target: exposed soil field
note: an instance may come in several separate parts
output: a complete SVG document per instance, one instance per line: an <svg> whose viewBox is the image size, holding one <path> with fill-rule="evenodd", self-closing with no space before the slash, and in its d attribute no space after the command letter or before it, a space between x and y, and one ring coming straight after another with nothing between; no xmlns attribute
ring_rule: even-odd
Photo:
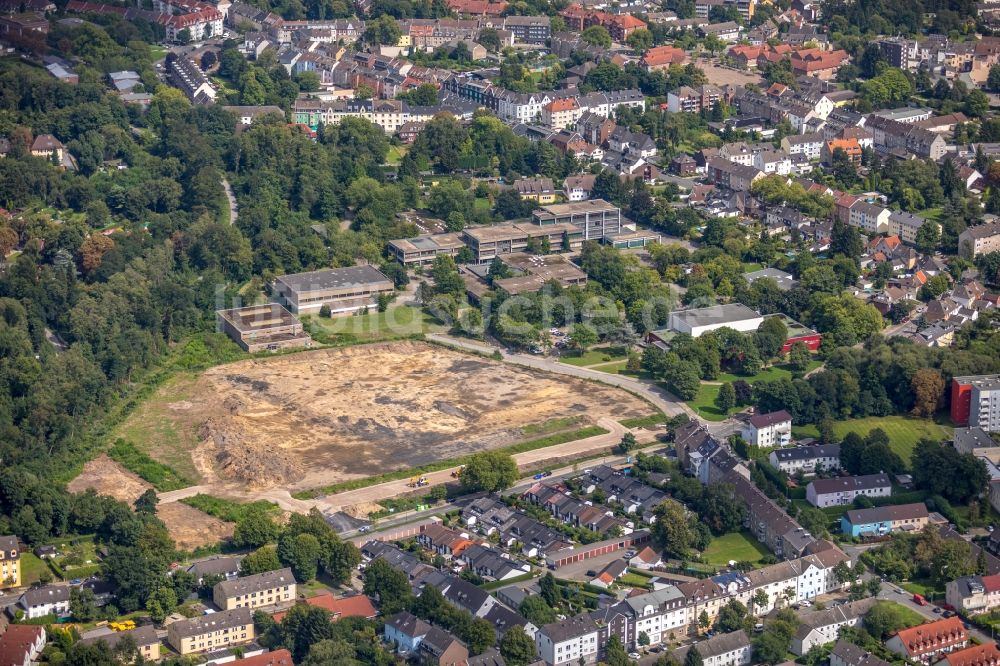
<svg viewBox="0 0 1000 666"><path fill-rule="evenodd" d="M223 521L181 503L162 503L157 508L157 516L163 521L179 549L188 550L215 543L232 536L234 525ZM100 494L110 496L130 504L152 486L148 483L106 456L102 455L86 464L80 475L67 484L70 492L82 492L91 487Z"/></svg>
<svg viewBox="0 0 1000 666"><path fill-rule="evenodd" d="M81 473L67 485L69 492L79 493L91 488L101 495L109 496L121 501L131 504L144 492L152 486L141 478L125 469L104 454L86 463Z"/></svg>
<svg viewBox="0 0 1000 666"><path fill-rule="evenodd" d="M419 342L397 342L310 352L245 361L209 369L180 392L175 384L166 386L132 417L143 418L147 440L135 442L148 454L169 464L186 452L203 483L232 487L308 489L529 440L521 428L559 418L579 416L591 424L604 415L618 419L648 415L650 406L625 391L572 378L541 373ZM123 431L139 431L139 422L125 424Z"/></svg>

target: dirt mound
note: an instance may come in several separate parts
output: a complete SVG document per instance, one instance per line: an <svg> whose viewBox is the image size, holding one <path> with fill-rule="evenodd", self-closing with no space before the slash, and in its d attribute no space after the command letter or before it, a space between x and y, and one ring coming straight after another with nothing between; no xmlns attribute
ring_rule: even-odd
<svg viewBox="0 0 1000 666"><path fill-rule="evenodd" d="M131 504L147 490L153 486L103 454L98 457L86 463L81 473L66 486L70 492L79 493L91 488L101 495L105 495Z"/></svg>
<svg viewBox="0 0 1000 666"><path fill-rule="evenodd" d="M178 549L188 551L204 546L214 544L233 536L234 524L225 522L187 505L177 502L157 505L157 516L163 521L172 537L175 541Z"/></svg>
<svg viewBox="0 0 1000 666"><path fill-rule="evenodd" d="M234 479L246 484L250 488L263 488L291 483L301 476L303 469L300 461L290 457L282 449L270 446L261 440L247 436L242 427L236 426L231 422L211 419L203 426L202 435L206 440L203 453L210 458L210 463L221 477L228 479Z"/></svg>

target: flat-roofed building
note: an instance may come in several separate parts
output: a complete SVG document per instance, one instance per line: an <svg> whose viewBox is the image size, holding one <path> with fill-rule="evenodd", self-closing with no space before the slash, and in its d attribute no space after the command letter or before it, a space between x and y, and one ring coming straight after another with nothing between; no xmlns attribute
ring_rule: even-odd
<svg viewBox="0 0 1000 666"><path fill-rule="evenodd" d="M556 281L563 287L587 285L587 274L560 254L547 255L535 255L524 253L513 253L501 257L503 263L521 275L495 280L492 285L512 295L535 292L551 281Z"/></svg>
<svg viewBox="0 0 1000 666"><path fill-rule="evenodd" d="M278 570L262 573L219 582L213 587L213 601L219 607L226 610L280 605L294 602L296 595L296 582L290 567Z"/></svg>
<svg viewBox="0 0 1000 666"><path fill-rule="evenodd" d="M972 376L954 377L952 381L951 406L951 417L955 425L962 426L979 427L989 432L1000 431L1000 375L980 375Z"/></svg>
<svg viewBox="0 0 1000 666"><path fill-rule="evenodd" d="M599 240L609 235L621 233L621 213L619 208L602 199L590 200L545 206L533 213L534 223L540 226L549 227L568 224L572 225L581 231L583 240Z"/></svg>
<svg viewBox="0 0 1000 666"><path fill-rule="evenodd" d="M388 243L388 252L404 266L430 265L438 255L455 257L466 246L461 233L444 233L442 234L423 235L414 238L393 240Z"/></svg>
<svg viewBox="0 0 1000 666"><path fill-rule="evenodd" d="M275 298L295 314L319 312L324 305L329 306L331 313L348 312L376 305L378 295L393 293L394 283L374 266L366 265L343 268L330 269L287 275L276 278L274 284Z"/></svg>
<svg viewBox="0 0 1000 666"><path fill-rule="evenodd" d="M223 331L246 351L251 352L309 346L312 338L304 331L302 323L286 309L277 303L265 304L218 311L216 314L218 322Z"/></svg>
<svg viewBox="0 0 1000 666"><path fill-rule="evenodd" d="M529 224L506 224L484 227L468 228L463 231L463 238L472 251L477 263L487 263L500 256L529 250L531 245L535 243L543 244L547 242L550 248L555 251L561 249L578 250L582 242L584 233L575 225L570 223L554 223L545 225Z"/></svg>
<svg viewBox="0 0 1000 666"><path fill-rule="evenodd" d="M606 236L601 240L606 244L618 249L643 248L655 242L660 242L662 238L660 233L650 230L638 230L636 231L626 231L619 233Z"/></svg>
<svg viewBox="0 0 1000 666"><path fill-rule="evenodd" d="M168 643L182 655L222 649L247 644L254 640L255 634L253 619L253 611L249 608L240 608L210 614L171 623L167 628Z"/></svg>
<svg viewBox="0 0 1000 666"><path fill-rule="evenodd" d="M763 322L764 318L761 314L742 304L734 303L670 312L668 322L668 328L677 332L689 334L693 337L698 337L707 332L721 328L726 327L742 332L756 331Z"/></svg>

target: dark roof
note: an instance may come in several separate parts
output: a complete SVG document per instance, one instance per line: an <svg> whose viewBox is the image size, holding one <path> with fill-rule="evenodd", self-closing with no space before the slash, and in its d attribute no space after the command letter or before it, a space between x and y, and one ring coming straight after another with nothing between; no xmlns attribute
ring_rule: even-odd
<svg viewBox="0 0 1000 666"><path fill-rule="evenodd" d="M188 567L187 571L198 576L213 575L222 575L239 570L242 556L224 556L222 557L216 557L206 560L194 563Z"/></svg>
<svg viewBox="0 0 1000 666"><path fill-rule="evenodd" d="M159 642L160 640L153 625L144 625L128 631L110 631L105 634L82 639L81 642L88 645L100 642L105 642L110 648L114 648L118 643L126 637L130 637L135 642L137 646L151 645Z"/></svg>
<svg viewBox="0 0 1000 666"><path fill-rule="evenodd" d="M839 458L840 454L840 444L829 444L827 445L822 445L800 446L782 449L777 449L772 452L779 462L787 461L806 460L818 458Z"/></svg>
<svg viewBox="0 0 1000 666"><path fill-rule="evenodd" d="M892 486L887 474L880 473L870 475L841 477L826 479L817 479L808 484L814 487L815 494L823 494L856 490L861 490Z"/></svg>
<svg viewBox="0 0 1000 666"><path fill-rule="evenodd" d="M890 666L889 663L877 657L857 646L843 639L839 639L836 644L831 654L835 655L850 666Z"/></svg>
<svg viewBox="0 0 1000 666"><path fill-rule="evenodd" d="M296 292L317 290L336 289L356 285L370 284L382 282L389 282L389 279L376 268L370 265L330 269L280 276L276 280Z"/></svg>
<svg viewBox="0 0 1000 666"><path fill-rule="evenodd" d="M793 420L791 416L786 410L781 410L765 414L755 414L750 417L750 423L757 429L771 426L780 423Z"/></svg>
<svg viewBox="0 0 1000 666"><path fill-rule="evenodd" d="M283 586L294 585L296 582L290 568L285 568L276 571L272 571L220 582L216 584L214 591L220 591L228 598L258 592Z"/></svg>
<svg viewBox="0 0 1000 666"><path fill-rule="evenodd" d="M929 514L926 505L922 502L909 504L886 506L852 510L846 512L847 520L854 525L914 519L927 518Z"/></svg>
<svg viewBox="0 0 1000 666"><path fill-rule="evenodd" d="M246 607L223 611L175 622L169 626L181 637L191 637L206 633L252 624L252 609Z"/></svg>
<svg viewBox="0 0 1000 666"><path fill-rule="evenodd" d="M596 622L587 614L581 614L562 621L545 625L541 631L554 643L562 642L598 631L599 628Z"/></svg>
<svg viewBox="0 0 1000 666"><path fill-rule="evenodd" d="M31 589L23 592L22 599L27 606L34 606L52 603L56 603L69 600L70 596L70 587L67 585L48 585Z"/></svg>

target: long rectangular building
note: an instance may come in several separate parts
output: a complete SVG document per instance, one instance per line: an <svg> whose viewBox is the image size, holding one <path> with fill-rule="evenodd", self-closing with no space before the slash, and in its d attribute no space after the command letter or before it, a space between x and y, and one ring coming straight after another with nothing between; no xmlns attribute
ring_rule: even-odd
<svg viewBox="0 0 1000 666"><path fill-rule="evenodd" d="M578 250L582 241L582 232L576 225L569 223L551 223L546 225L530 224L507 224L484 227L468 228L463 231L463 238L472 251L477 263L487 263L499 256L519 252L526 252L530 250L530 243L548 244L550 250L557 251L568 244L570 250Z"/></svg>
<svg viewBox="0 0 1000 666"><path fill-rule="evenodd" d="M536 225L547 227L570 224L580 230L583 240L598 240L621 232L621 213L619 208L602 199L591 200L544 206L534 212L533 218Z"/></svg>
<svg viewBox="0 0 1000 666"><path fill-rule="evenodd" d="M287 275L276 278L274 284L274 295L277 301L296 314L309 313L318 313L325 304L330 308L331 313L348 312L374 306L379 295L393 293L394 283L374 266L366 265L343 268L330 269Z"/></svg>
<svg viewBox="0 0 1000 666"><path fill-rule="evenodd" d="M254 640L255 634L252 612L251 608L241 608L233 610L228 610L171 623L167 628L169 644L182 655L223 649L246 644Z"/></svg>
<svg viewBox="0 0 1000 666"><path fill-rule="evenodd" d="M266 304L218 311L216 315L220 328L247 352L308 346L311 342L311 337L304 331L302 323L282 306L276 303Z"/></svg>
<svg viewBox="0 0 1000 666"><path fill-rule="evenodd" d="M285 604L289 604L296 599L296 582L290 567L279 570L262 573L219 582L213 587L213 601L219 607L228 610L243 608L255 608Z"/></svg>

